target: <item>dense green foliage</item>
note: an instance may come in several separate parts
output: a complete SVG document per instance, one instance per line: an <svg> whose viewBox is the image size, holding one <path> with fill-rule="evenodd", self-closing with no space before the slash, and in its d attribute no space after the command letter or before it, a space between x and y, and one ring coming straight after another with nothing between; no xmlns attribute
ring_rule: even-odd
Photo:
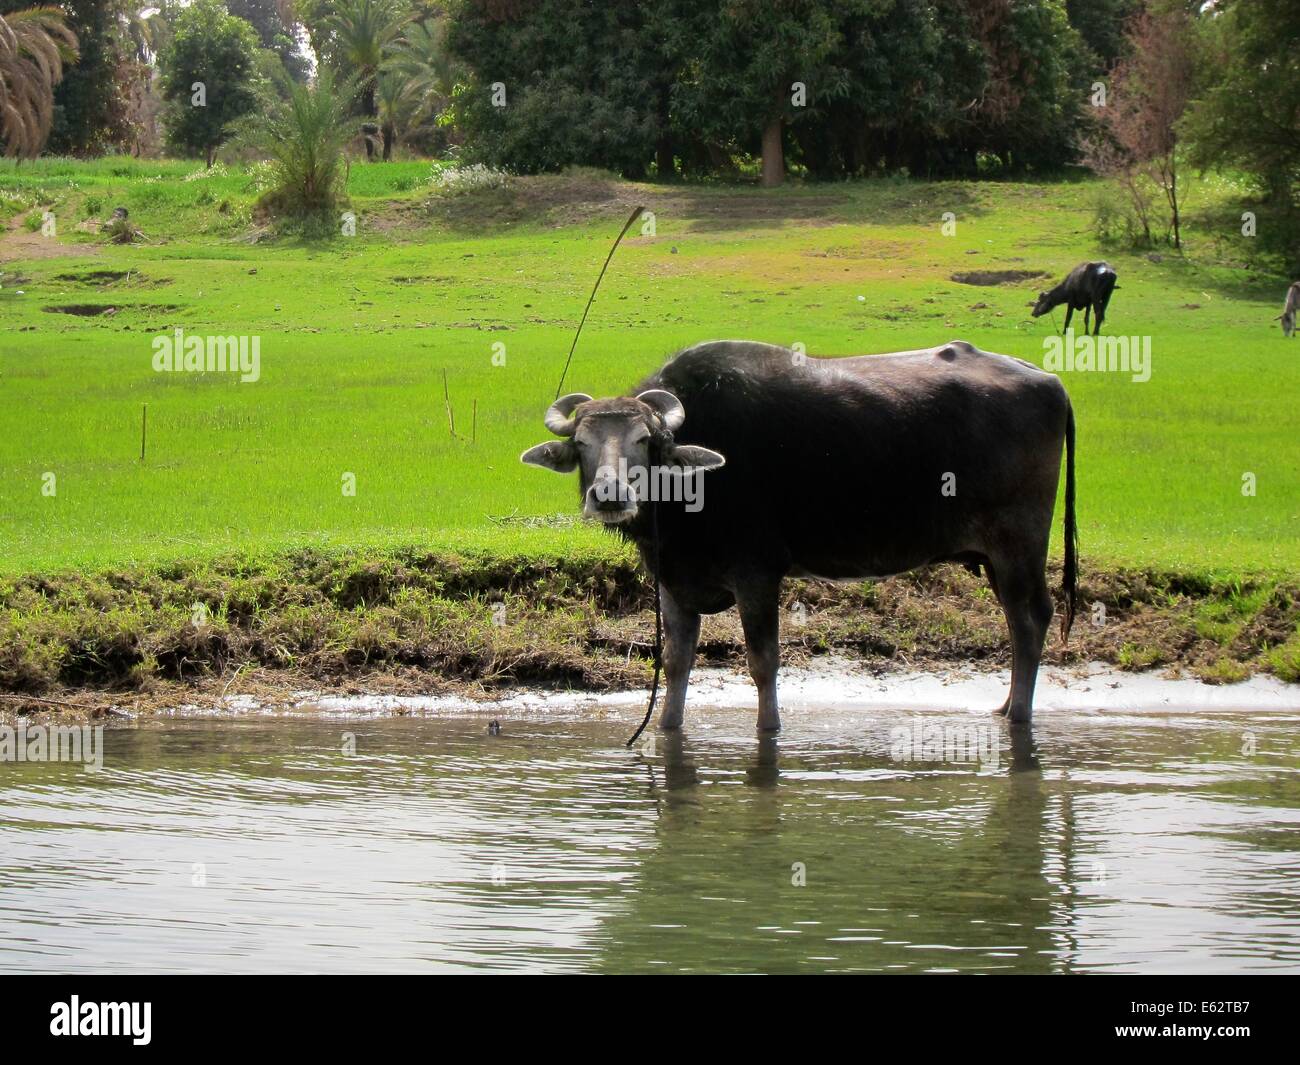
<svg viewBox="0 0 1300 1065"><path fill-rule="evenodd" d="M310 67L296 40L293 25L285 21L280 0L225 0L230 14L249 22L257 32L261 45L275 54L286 72L295 80L306 81L310 73Z"/></svg>
<svg viewBox="0 0 1300 1065"><path fill-rule="evenodd" d="M1203 68L1208 85L1202 99L1194 105L1183 124L1183 133L1190 141L1192 162L1201 166L1231 168L1251 175L1263 203L1257 238L1261 244L1280 253L1292 271L1300 272L1300 21L1300 5L1291 0L1225 0L1217 5L1221 16L1204 22L1205 50Z"/></svg>
<svg viewBox="0 0 1300 1065"><path fill-rule="evenodd" d="M38 6L54 6L65 13L67 24L78 39L78 62L66 66L62 80L55 90L55 114L48 147L54 153L78 155L95 154L127 141L130 132L125 97L125 67L130 55L119 31L129 5L128 0L63 0L60 4L36 0L0 0L0 15Z"/></svg>
<svg viewBox="0 0 1300 1065"><path fill-rule="evenodd" d="M686 171L712 168L736 153L757 154L765 129L814 176L846 176L902 169L926 175L974 173L983 152L1008 169L1050 169L1069 161L1087 82L1101 61L1070 24L1063 0L781 0L651 0L624 0L593 6L577 0L459 0L451 5L450 46L471 72L456 99L456 116L476 157L529 172L585 162L639 175L657 158L664 176L674 155Z"/></svg>
<svg viewBox="0 0 1300 1065"><path fill-rule="evenodd" d="M232 124L253 110L257 103L257 36L250 24L229 14L220 0L198 0L177 16L174 35L161 60L163 94L169 105L168 140L175 148L212 157L217 147L228 137Z"/></svg>

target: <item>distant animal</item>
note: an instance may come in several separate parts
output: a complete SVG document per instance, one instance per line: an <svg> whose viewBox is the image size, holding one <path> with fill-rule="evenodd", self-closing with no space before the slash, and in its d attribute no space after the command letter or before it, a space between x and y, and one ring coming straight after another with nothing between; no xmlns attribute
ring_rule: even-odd
<svg viewBox="0 0 1300 1065"><path fill-rule="evenodd" d="M1116 288L1117 272L1107 262L1086 262L1073 269L1061 283L1049 291L1040 292L1032 310L1032 317L1039 317L1061 304L1067 304L1067 309L1063 329L1069 329L1074 310L1083 310L1085 314L1085 335L1089 332L1089 312L1095 312L1094 336L1099 333L1112 292Z"/></svg>
<svg viewBox="0 0 1300 1065"><path fill-rule="evenodd" d="M375 123L363 123L360 128L361 133L368 160L373 161L380 144L380 126Z"/></svg>
<svg viewBox="0 0 1300 1065"><path fill-rule="evenodd" d="M1279 317L1285 337L1292 337L1296 331L1296 317L1300 309L1300 282L1293 282L1288 289L1283 312Z"/></svg>
<svg viewBox="0 0 1300 1065"><path fill-rule="evenodd" d="M977 572L982 565L1008 621L1012 648L1012 689L998 711L1016 722L1029 722L1037 671L1053 605L1044 570L1063 450L1066 457L1064 599L1064 634L1074 620L1077 592L1073 410L1060 378L1019 359L984 352L963 341L888 355L822 359L756 341L707 342L682 351L625 397L596 399L579 392L561 397L545 412L545 426L560 438L528 449L521 461L564 473L578 470L582 511L632 542L660 587L665 631L664 665L667 687L659 727L680 728L702 617L738 605L751 675L758 689L758 728L779 729L778 689L780 585L786 576L857 580L896 574L939 561L958 561Z"/></svg>

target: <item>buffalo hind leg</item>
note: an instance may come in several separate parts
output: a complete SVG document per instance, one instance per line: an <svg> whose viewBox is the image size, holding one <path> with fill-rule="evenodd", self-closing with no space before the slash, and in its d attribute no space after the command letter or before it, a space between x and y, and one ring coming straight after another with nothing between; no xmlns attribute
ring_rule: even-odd
<svg viewBox="0 0 1300 1065"><path fill-rule="evenodd" d="M777 676L779 665L779 582L773 585L765 580L737 589L736 597L745 638L750 673L758 691L759 704L757 726L759 730L768 731L780 730L780 721L777 694Z"/></svg>
<svg viewBox="0 0 1300 1065"><path fill-rule="evenodd" d="M1102 324L1107 308L1109 297L1108 295L1106 299L1098 303L1095 316L1095 326L1094 335L1099 335Z"/></svg>
<svg viewBox="0 0 1300 1065"><path fill-rule="evenodd" d="M661 587L661 604L665 635L663 664L666 681L666 691L658 722L660 729L674 730L682 727L689 680L696 653L700 628L700 614L682 609L668 591Z"/></svg>
<svg viewBox="0 0 1300 1065"><path fill-rule="evenodd" d="M984 560L984 571L993 594L998 603L1002 605L1002 599L998 584L996 575L990 561ZM994 714L1004 716L1008 713L1011 697L1010 691L999 707L994 710ZM1008 634L1010 639L1010 624L1008 618Z"/></svg>
<svg viewBox="0 0 1300 1065"><path fill-rule="evenodd" d="M1085 336L1090 332L1090 326L1089 322L1091 310L1091 304L1087 304L1084 309L1085 313Z"/></svg>
<svg viewBox="0 0 1300 1065"><path fill-rule="evenodd" d="M1047 584L1043 566L1026 566L1020 562L1006 564L997 565L999 595L1006 618L1012 646L1012 673L1011 688L1005 712L1012 723L1027 723L1031 720L1034 690L1043 647L1053 611L1052 599Z"/></svg>

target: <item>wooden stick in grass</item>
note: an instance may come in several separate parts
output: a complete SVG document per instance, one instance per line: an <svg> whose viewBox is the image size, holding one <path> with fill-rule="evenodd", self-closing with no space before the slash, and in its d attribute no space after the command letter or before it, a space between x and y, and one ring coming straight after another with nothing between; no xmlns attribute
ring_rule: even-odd
<svg viewBox="0 0 1300 1065"><path fill-rule="evenodd" d="M449 433L454 439L455 435L453 408L450 401L447 374L445 367L443 368L444 394L444 399L449 421Z"/></svg>
<svg viewBox="0 0 1300 1065"><path fill-rule="evenodd" d="M141 441L140 461L144 463L146 456L147 424L147 403L143 405L142 414Z"/></svg>

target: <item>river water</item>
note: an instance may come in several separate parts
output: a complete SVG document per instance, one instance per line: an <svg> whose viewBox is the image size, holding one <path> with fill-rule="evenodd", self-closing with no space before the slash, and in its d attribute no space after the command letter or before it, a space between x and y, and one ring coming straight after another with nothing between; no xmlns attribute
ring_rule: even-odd
<svg viewBox="0 0 1300 1065"><path fill-rule="evenodd" d="M751 710L692 712L685 734L631 752L622 747L637 710L569 708L502 716L500 735L473 709L416 717L315 715L158 719L105 729L102 770L71 763L0 763L0 971L229 971L920 972L1300 972L1300 713L1209 710L1042 713L1031 738L979 713L815 708L789 713L780 739L756 739Z"/></svg>

